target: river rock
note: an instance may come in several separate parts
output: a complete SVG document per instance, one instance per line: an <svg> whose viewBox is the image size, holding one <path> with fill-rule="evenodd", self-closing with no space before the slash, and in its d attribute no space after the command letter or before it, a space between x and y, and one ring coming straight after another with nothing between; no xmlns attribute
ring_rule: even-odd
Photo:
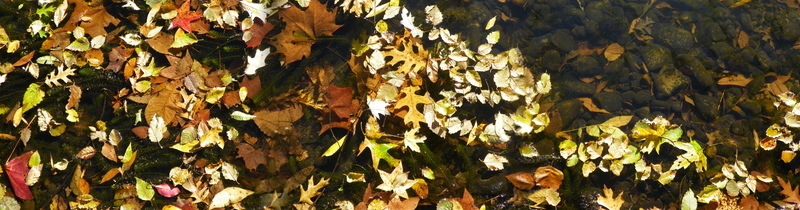
<svg viewBox="0 0 800 210"><path fill-rule="evenodd" d="M600 64L598 60L593 56L583 55L579 55L569 63L569 67L568 70L571 71L572 75L579 77L588 77L600 74Z"/></svg>
<svg viewBox="0 0 800 210"><path fill-rule="evenodd" d="M685 75L681 72L674 68L666 68L663 69L653 77L655 89L661 94L666 94L664 95L670 96L675 94L682 89L687 87L690 81L688 76Z"/></svg>
<svg viewBox="0 0 800 210"><path fill-rule="evenodd" d="M650 43L642 49L643 53L643 59L650 71L658 71L666 65L672 65L673 61L671 55L671 53L669 49L663 46L654 43Z"/></svg>
<svg viewBox="0 0 800 210"><path fill-rule="evenodd" d="M622 107L622 98L618 92L601 92L594 95L594 99L597 101L599 106L604 109L610 112L615 112L621 109Z"/></svg>
<svg viewBox="0 0 800 210"><path fill-rule="evenodd" d="M570 52L576 50L577 50L577 43L574 38L568 30L564 29L559 29L554 31L550 37L550 40L554 46L564 52Z"/></svg>
<svg viewBox="0 0 800 210"><path fill-rule="evenodd" d="M709 120L713 120L717 116L719 115L719 99L713 96L703 94L695 93L692 97L698 112L700 113L700 115Z"/></svg>
<svg viewBox="0 0 800 210"><path fill-rule="evenodd" d="M678 27L672 24L655 24L653 27L653 32L652 34L656 40L665 45L678 50L688 50L693 47L694 47L695 43L694 38L692 33L684 29Z"/></svg>

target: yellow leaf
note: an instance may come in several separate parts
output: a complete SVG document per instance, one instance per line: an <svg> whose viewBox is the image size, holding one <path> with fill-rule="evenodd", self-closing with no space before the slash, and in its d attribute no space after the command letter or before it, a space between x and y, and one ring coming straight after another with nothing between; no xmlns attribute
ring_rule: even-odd
<svg viewBox="0 0 800 210"><path fill-rule="evenodd" d="M312 175L308 182L308 187L306 188L301 187L301 193L299 201L300 202L308 204L313 204L313 202L311 198L320 194L322 193L318 192L318 191L329 183L328 180L330 179L326 179L322 178L318 183L314 184L314 178Z"/></svg>
<svg viewBox="0 0 800 210"><path fill-rule="evenodd" d="M419 127L419 122L425 122L424 114L417 109L417 104L430 104L433 102L427 96L417 95L415 92L421 88L414 86L408 86L403 88L401 92L405 95L397 101L394 107L396 109L400 109L404 107L408 107L408 111L404 117L404 123L407 124L412 123L415 125L412 127Z"/></svg>
<svg viewBox="0 0 800 210"><path fill-rule="evenodd" d="M327 157L332 155L339 151L345 140L347 136L346 135L344 136L338 140L325 151L322 155L323 157Z"/></svg>
<svg viewBox="0 0 800 210"><path fill-rule="evenodd" d="M608 188L604 185L603 194L604 195L599 195L597 198L597 203L605 207L610 210L619 210L624 202L623 198L622 200L622 194L625 192L621 192L615 199L614 195L613 190Z"/></svg>
<svg viewBox="0 0 800 210"><path fill-rule="evenodd" d="M609 61L614 61L618 59L624 52L624 48L620 45L617 43L613 43L611 44L605 48L604 53L605 58Z"/></svg>

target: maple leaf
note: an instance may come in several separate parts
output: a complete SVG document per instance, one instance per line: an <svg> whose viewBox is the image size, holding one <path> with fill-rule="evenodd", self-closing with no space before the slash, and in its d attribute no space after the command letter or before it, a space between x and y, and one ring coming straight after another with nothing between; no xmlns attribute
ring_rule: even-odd
<svg viewBox="0 0 800 210"><path fill-rule="evenodd" d="M192 30L190 24L195 21L199 20L202 16L202 14L196 11L190 11L190 1L185 1L177 10L177 16L173 20L170 25L168 29L172 29L178 27L182 29L186 32L191 32Z"/></svg>
<svg viewBox="0 0 800 210"><path fill-rule="evenodd" d="M328 184L329 179L322 178L320 181L315 184L314 183L314 178L312 175L308 182L308 187L306 188L301 187L301 193L300 197L299 202L301 202L309 204L313 204L313 202L311 198L320 194L322 193L317 191L321 190L320 189Z"/></svg>
<svg viewBox="0 0 800 210"><path fill-rule="evenodd" d="M418 132L420 128L416 127L409 130L404 133L404 140L403 140L405 148L408 148L416 152L420 152L420 147L419 149L418 143L422 143L426 140L426 136L420 136L416 135Z"/></svg>
<svg viewBox="0 0 800 210"><path fill-rule="evenodd" d="M250 170L254 170L260 165L267 164L266 155L262 149L257 149L253 148L250 144L246 143L242 143L237 146L238 154L237 158L242 158L245 163L245 167Z"/></svg>
<svg viewBox="0 0 800 210"><path fill-rule="evenodd" d="M6 172L11 182L15 195L21 199L26 200L34 199L29 187L25 183L26 176L27 176L30 169L28 165L29 160L33 154L33 151L32 151L14 158L5 164Z"/></svg>
<svg viewBox="0 0 800 210"><path fill-rule="evenodd" d="M608 188L605 185L603 191L604 195L599 195L597 198L597 203L605 207L610 210L619 210L624 202L623 198L622 200L622 194L625 192L621 192L616 198L613 195L613 190Z"/></svg>
<svg viewBox="0 0 800 210"><path fill-rule="evenodd" d="M778 177L779 183L782 188L783 189L779 192L782 194L788 197L782 200L785 202L797 204L800 204L800 187L798 187L792 188L791 184L787 181L785 181L780 177Z"/></svg>
<svg viewBox="0 0 800 210"><path fill-rule="evenodd" d="M417 95L415 92L421 88L414 86L407 86L401 90L401 93L405 93L403 97L397 101L394 107L396 109L400 109L404 107L408 107L408 112L403 116L405 124L413 123L415 125L412 127L419 127L419 122L425 122L424 114L417 109L417 104L431 104L432 100L427 96Z"/></svg>
<svg viewBox="0 0 800 210"><path fill-rule="evenodd" d="M397 196L404 198L408 198L407 190L417 183L417 180L408 180L408 173L404 173L403 170L402 163L398 163L398 164L391 173L386 172L379 169L378 170L380 177L383 182L376 188L389 192L393 192Z"/></svg>
<svg viewBox="0 0 800 210"><path fill-rule="evenodd" d="M73 3L76 5L72 12L71 16L63 26L63 27L53 31L56 33L65 33L73 31L79 24L84 29L85 33L92 37L107 34L104 28L110 24L116 25L120 23L120 20L110 14L102 4L89 6L86 1L80 0L69 0L69 3ZM55 36L51 36L50 39L55 39Z"/></svg>
<svg viewBox="0 0 800 210"><path fill-rule="evenodd" d="M273 44L276 48L276 52L283 53L285 57L284 64L289 64L310 55L311 46L319 36L332 36L334 31L338 30L343 25L336 25L335 20L336 12L331 12L327 11L326 6L318 1L311 1L307 9L304 11L298 7L293 7L280 11L279 15L287 25L285 29L279 34L275 36L276 40Z"/></svg>

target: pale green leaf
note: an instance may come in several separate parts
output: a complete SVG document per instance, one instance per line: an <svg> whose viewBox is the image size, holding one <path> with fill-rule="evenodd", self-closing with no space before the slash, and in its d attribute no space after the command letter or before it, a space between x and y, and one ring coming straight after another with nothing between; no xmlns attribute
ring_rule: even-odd
<svg viewBox="0 0 800 210"><path fill-rule="evenodd" d="M184 30L177 30L177 31L174 37L174 41L170 47L171 48L181 48L192 44L198 42L197 38L194 34L190 33L186 33L182 31Z"/></svg>
<svg viewBox="0 0 800 210"><path fill-rule="evenodd" d="M697 200L693 191L690 188L684 195L681 202L681 210L693 210L697 209Z"/></svg>
<svg viewBox="0 0 800 210"><path fill-rule="evenodd" d="M256 117L257 116L252 115L239 111L234 111L231 115L232 118L239 121L247 121L252 119Z"/></svg>
<svg viewBox="0 0 800 210"><path fill-rule="evenodd" d="M151 184L137 177L136 178L136 188L137 196L139 199L148 201L152 199L155 193Z"/></svg>

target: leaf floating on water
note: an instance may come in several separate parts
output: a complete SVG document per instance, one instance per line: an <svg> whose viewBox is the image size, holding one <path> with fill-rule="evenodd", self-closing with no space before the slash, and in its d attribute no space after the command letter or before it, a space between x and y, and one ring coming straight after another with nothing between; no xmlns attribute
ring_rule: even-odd
<svg viewBox="0 0 800 210"><path fill-rule="evenodd" d="M28 163L30 159L33 154L33 151L23 154L5 163L5 172L8 176L15 194L19 198L25 200L33 199L33 196L31 192L29 187L25 184L25 180L30 170Z"/></svg>
<svg viewBox="0 0 800 210"><path fill-rule="evenodd" d="M597 203L604 207L605 207L610 210L619 210L624 202L622 195L625 192L622 192L615 197L614 196L613 190L608 188L604 186L602 195L598 195L597 199Z"/></svg>
<svg viewBox="0 0 800 210"><path fill-rule="evenodd" d="M483 161L489 170L494 171L503 170L504 168L504 163L508 163L509 162L505 157L491 153L488 153L484 159Z"/></svg>
<svg viewBox="0 0 800 210"><path fill-rule="evenodd" d="M151 184L137 177L136 178L136 187L137 197L142 200L151 200L153 197L155 193Z"/></svg>
<svg viewBox="0 0 800 210"><path fill-rule="evenodd" d="M285 134L289 132L292 126L292 124L303 116L302 107L295 104L283 109L271 111L272 110L265 110L259 111L255 113L256 118L253 119L256 124L263 133L268 135L281 134Z"/></svg>
<svg viewBox="0 0 800 210"><path fill-rule="evenodd" d="M237 187L229 187L224 189L215 195L214 196L209 207L210 209L218 208L222 208L239 202L255 192L249 190Z"/></svg>

